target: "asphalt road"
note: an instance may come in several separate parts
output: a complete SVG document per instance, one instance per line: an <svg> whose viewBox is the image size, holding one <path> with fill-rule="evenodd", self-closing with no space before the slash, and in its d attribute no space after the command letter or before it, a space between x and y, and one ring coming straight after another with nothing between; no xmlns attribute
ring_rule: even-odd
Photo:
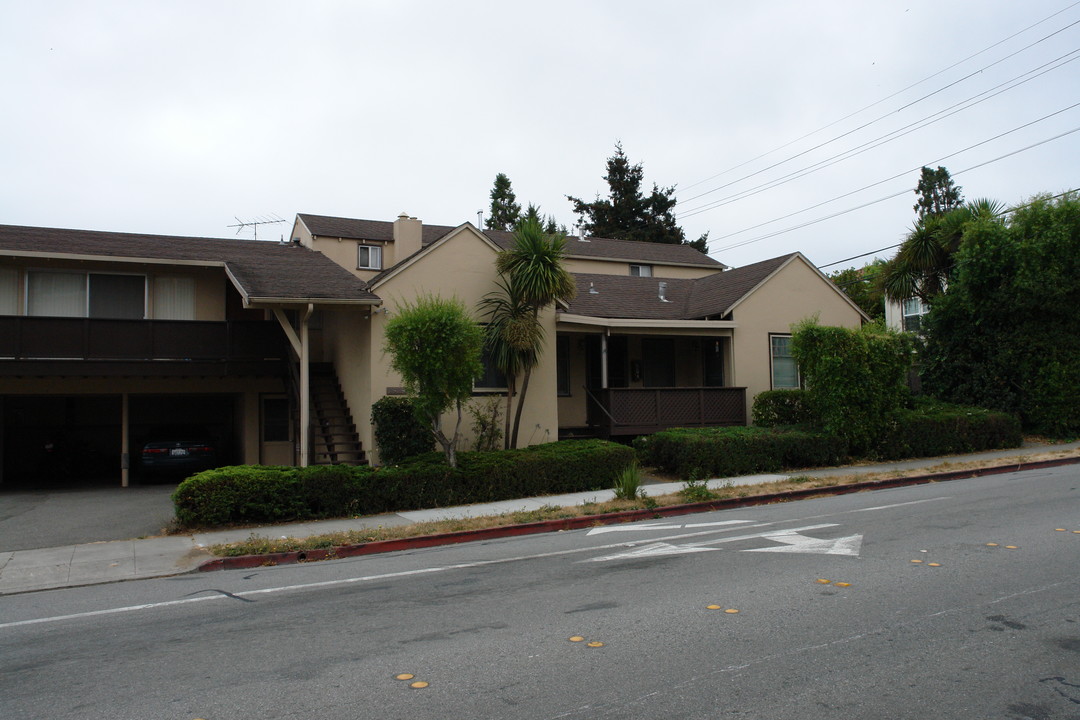
<svg viewBox="0 0 1080 720"><path fill-rule="evenodd" d="M217 573L0 597L0 718L20 718L362 718L730 718L771 720L949 718L1060 720L1080 718L1080 531L1080 472L1067 467L602 528L313 564Z"/></svg>

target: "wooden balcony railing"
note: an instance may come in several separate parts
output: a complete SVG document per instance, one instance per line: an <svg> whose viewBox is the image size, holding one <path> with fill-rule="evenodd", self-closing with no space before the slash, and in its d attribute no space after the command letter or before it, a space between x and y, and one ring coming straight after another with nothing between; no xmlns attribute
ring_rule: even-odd
<svg viewBox="0 0 1080 720"><path fill-rule="evenodd" d="M633 435L646 434L673 427L746 425L745 387L695 387L690 388L626 388L594 389L588 391L588 423L605 435Z"/></svg>
<svg viewBox="0 0 1080 720"><path fill-rule="evenodd" d="M260 321L219 321L127 320L48 317L0 316L0 372L23 371L26 367L55 368L81 360L80 366L89 368L130 363L205 367L234 363L279 363L287 356L283 333L276 323Z"/></svg>

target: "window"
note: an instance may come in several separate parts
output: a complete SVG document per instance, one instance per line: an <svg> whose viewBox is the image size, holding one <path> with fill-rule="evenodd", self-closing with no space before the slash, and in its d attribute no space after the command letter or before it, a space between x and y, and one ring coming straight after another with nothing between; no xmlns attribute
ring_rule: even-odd
<svg viewBox="0 0 1080 720"><path fill-rule="evenodd" d="M360 245L358 248L358 260L357 269L381 269L382 265L382 248L377 246L372 246Z"/></svg>
<svg viewBox="0 0 1080 720"><path fill-rule="evenodd" d="M796 389L800 387L798 369L795 361L791 354L791 335L770 335L771 351L771 376L773 389Z"/></svg>
<svg viewBox="0 0 1080 720"><path fill-rule="evenodd" d="M190 277L175 277L161 276L154 279L154 315L155 319L178 320L195 320L195 279Z"/></svg>
<svg viewBox="0 0 1080 720"><path fill-rule="evenodd" d="M556 338L557 385L557 396L571 396L570 383L570 342L567 336L563 335Z"/></svg>
<svg viewBox="0 0 1080 720"><path fill-rule="evenodd" d="M35 316L84 317L102 318L145 319L146 291L146 278L142 275L121 275L31 271L27 273L27 314Z"/></svg>
<svg viewBox="0 0 1080 720"><path fill-rule="evenodd" d="M146 282L145 275L111 275L94 273L88 276L89 285L88 300L89 311L88 316L94 318L145 319Z"/></svg>
<svg viewBox="0 0 1080 720"><path fill-rule="evenodd" d="M28 272L27 277L27 314L33 316L51 316L86 317L86 275L80 273Z"/></svg>
<svg viewBox="0 0 1080 720"><path fill-rule="evenodd" d="M497 369L494 364L489 348L485 346L481 358L483 369L482 374L478 377L474 383L474 389L479 391L486 390L507 389L507 379L504 373Z"/></svg>
<svg viewBox="0 0 1080 720"><path fill-rule="evenodd" d="M0 315L15 315L19 314L19 307L18 284L19 274L18 270L11 268L0 268Z"/></svg>
<svg viewBox="0 0 1080 720"><path fill-rule="evenodd" d="M702 350L703 386L708 387L724 387L724 367L723 338L702 338Z"/></svg>
<svg viewBox="0 0 1080 720"><path fill-rule="evenodd" d="M929 311L929 306L917 297L905 299L902 303L902 327L904 331L917 333L921 332L923 318Z"/></svg>
<svg viewBox="0 0 1080 720"><path fill-rule="evenodd" d="M636 277L652 277L652 266L650 265L630 264L630 275Z"/></svg>

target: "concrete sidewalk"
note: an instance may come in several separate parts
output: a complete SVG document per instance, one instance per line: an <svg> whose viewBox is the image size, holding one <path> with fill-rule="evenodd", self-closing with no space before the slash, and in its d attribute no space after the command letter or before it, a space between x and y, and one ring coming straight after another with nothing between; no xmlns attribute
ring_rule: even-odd
<svg viewBox="0 0 1080 720"><path fill-rule="evenodd" d="M614 498L613 489L384 515L286 524L183 535L150 537L131 540L83 543L50 548L0 551L0 595L55 588L175 575L191 571L214 557L204 548L210 545L245 540L252 536L272 538L287 537L303 538L331 532L395 526L438 520L474 517L540 509L545 506L574 506L589 502L602 502ZM1040 453L1069 453L1080 448L1080 442L1051 446L1033 445L1008 450L949 457L821 469L776 475L772 474L708 480L709 488L759 484L799 476L853 475L926 468L948 462L955 463L1000 459L1003 466ZM676 492L685 486L683 482L647 484L645 493L655 496Z"/></svg>

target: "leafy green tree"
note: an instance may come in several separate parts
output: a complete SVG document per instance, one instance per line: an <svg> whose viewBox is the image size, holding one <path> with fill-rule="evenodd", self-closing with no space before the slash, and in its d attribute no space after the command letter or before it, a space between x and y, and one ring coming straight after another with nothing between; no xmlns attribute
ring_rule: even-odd
<svg viewBox="0 0 1080 720"><path fill-rule="evenodd" d="M531 331L522 332L523 339L517 343L522 377L521 389L517 404L509 446L517 447L521 416L532 372L542 352L543 331L540 327L539 312L554 302L571 300L576 295L576 283L564 266L566 237L562 235L549 235L535 218L521 220L516 229L514 245L497 256L496 267L505 280L508 296L512 296L528 308L526 315L534 327Z"/></svg>
<svg viewBox="0 0 1080 720"><path fill-rule="evenodd" d="M421 296L413 303L404 303L385 326L385 349L391 356L391 366L399 373L406 388L414 397L415 409L442 448L449 466L456 467L456 447L460 434L464 402L471 397L474 381L483 372L480 357L483 344L483 333L460 301L444 299L434 296ZM452 436L448 438L442 429L442 414L456 408L457 418Z"/></svg>
<svg viewBox="0 0 1080 720"><path fill-rule="evenodd" d="M828 276L830 280L870 317L874 321L883 321L885 316L885 300L883 291L878 277L885 262L877 259L872 263L861 268L852 267L834 272Z"/></svg>
<svg viewBox="0 0 1080 720"><path fill-rule="evenodd" d="M497 173L493 187L490 193L490 207L488 217L484 224L487 229L509 231L515 226L521 215L521 206L517 203L515 194L512 189L511 182L507 175L503 173Z"/></svg>
<svg viewBox="0 0 1080 720"><path fill-rule="evenodd" d="M983 217L966 228L948 290L938 298L926 320L926 347L923 353L923 388L945 400L1006 411L1018 415L1027 431L1061 437L1074 437L1080 433L1080 285L1080 197L1074 192L1055 199L1042 197L1013 212L1007 223Z"/></svg>
<svg viewBox="0 0 1080 720"><path fill-rule="evenodd" d="M921 170L920 178L916 190L918 197L917 203L913 208L920 218L941 215L961 206L963 202L961 187L955 185L947 169L940 166L934 170L924 166Z"/></svg>
<svg viewBox="0 0 1080 720"><path fill-rule="evenodd" d="M661 188L654 183L651 193L647 195L642 192L643 174L642 164L631 164L626 156L620 143L615 143L616 153L607 159L607 173L604 177L608 184L610 193L609 198L587 202L568 195L583 228L588 234L599 237L672 244L686 244L685 232L676 223L673 210L677 202L674 187ZM708 232L692 243L699 250L706 246Z"/></svg>

